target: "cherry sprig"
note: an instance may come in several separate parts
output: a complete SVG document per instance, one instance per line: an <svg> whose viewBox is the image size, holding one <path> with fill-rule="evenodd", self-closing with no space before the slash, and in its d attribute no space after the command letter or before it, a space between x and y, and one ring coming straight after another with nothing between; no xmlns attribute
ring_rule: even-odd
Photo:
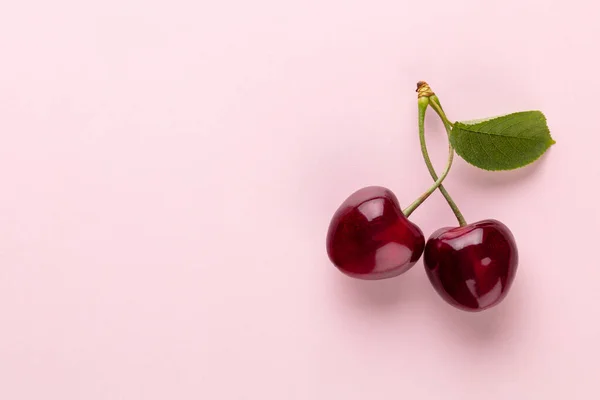
<svg viewBox="0 0 600 400"><path fill-rule="evenodd" d="M455 152L472 165L487 170L505 170L519 168L534 162L555 142L551 137L543 114L538 111L527 111L478 120L452 123L447 117L438 98L425 81L417 84L419 119L418 127L422 155L434 184L402 212L397 198L389 188L370 186L357 190L344 201L335 213L330 223L327 235L327 250L329 258L338 269L347 275L355 278L371 280L395 277L409 270L423 254L426 273L434 288L446 302L460 309L468 311L482 311L499 304L506 296L516 275L518 263L518 253L514 236L507 226L492 218L469 224L442 183L449 173ZM457 218L459 226L440 228L430 236L426 244L421 230L407 218L438 188ZM438 114L447 132L449 143L449 154L445 170L439 177L430 160L425 139L425 113L430 106Z"/></svg>

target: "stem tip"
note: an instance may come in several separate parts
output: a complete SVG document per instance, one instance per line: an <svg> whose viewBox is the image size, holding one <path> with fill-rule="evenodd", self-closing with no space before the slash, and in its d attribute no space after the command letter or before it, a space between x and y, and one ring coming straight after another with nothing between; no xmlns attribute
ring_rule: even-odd
<svg viewBox="0 0 600 400"><path fill-rule="evenodd" d="M416 91L418 94L418 98L425 97L430 97L436 94L431 90L431 89L429 85L424 81L421 81L417 82L417 87Z"/></svg>

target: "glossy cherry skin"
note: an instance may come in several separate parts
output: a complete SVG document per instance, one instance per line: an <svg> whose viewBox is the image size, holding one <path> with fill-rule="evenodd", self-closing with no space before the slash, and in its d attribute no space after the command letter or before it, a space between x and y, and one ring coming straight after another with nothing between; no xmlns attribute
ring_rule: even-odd
<svg viewBox="0 0 600 400"><path fill-rule="evenodd" d="M486 220L456 228L443 228L435 232L427 241L424 257L424 263L427 274L433 286L443 299L457 308L468 311L481 311L496 305L504 299L514 279L517 270L518 260L517 246L510 230L501 222L494 220Z"/></svg>
<svg viewBox="0 0 600 400"><path fill-rule="evenodd" d="M326 241L328 255L333 264L342 272L352 277L371 280L390 278L405 272L413 266L422 254L425 242L422 231L405 217L395 196L387 187L371 186L360 189L347 198L335 213L330 223Z"/></svg>

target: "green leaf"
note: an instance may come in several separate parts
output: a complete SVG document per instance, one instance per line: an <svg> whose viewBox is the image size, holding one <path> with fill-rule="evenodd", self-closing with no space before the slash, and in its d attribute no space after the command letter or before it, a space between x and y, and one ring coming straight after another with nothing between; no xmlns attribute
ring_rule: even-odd
<svg viewBox="0 0 600 400"><path fill-rule="evenodd" d="M460 156L472 165L487 170L510 170L520 168L537 160L549 147L555 143L551 136L543 113L539 111L527 111L472 121L456 122L450 134L450 142Z"/></svg>

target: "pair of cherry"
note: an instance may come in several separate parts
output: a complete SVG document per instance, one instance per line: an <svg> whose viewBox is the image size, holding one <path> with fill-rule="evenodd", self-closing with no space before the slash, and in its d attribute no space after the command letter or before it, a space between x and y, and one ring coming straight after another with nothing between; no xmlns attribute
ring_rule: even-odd
<svg viewBox="0 0 600 400"><path fill-rule="evenodd" d="M371 280L395 277L409 270L419 259L424 251L424 265L431 283L444 300L458 308L470 311L480 311L498 304L506 295L516 273L518 258L516 243L509 229L497 220L486 220L453 228L442 228L433 233L426 244L422 231L403 214L396 196L387 188L375 186L360 189L351 195L339 208L332 219L327 236L327 251L332 262L343 272L352 277Z"/></svg>
<svg viewBox="0 0 600 400"><path fill-rule="evenodd" d="M345 200L335 213L330 223L326 241L328 256L335 266L345 274L355 278L370 280L392 278L409 270L419 259L423 253L425 270L434 288L445 301L460 309L468 311L481 311L494 306L504 299L515 277L518 261L517 247L511 231L499 221L491 219L467 224L459 211L455 210L461 226L441 228L432 234L426 243L422 230L407 218L416 207L412 206L402 211L394 193L387 188L376 186L369 186L356 191ZM439 188L444 176L439 180L431 168L432 177L438 180L433 188L418 200L416 206L423 202L433 190ZM444 195L454 209L455 205L444 190ZM425 161L430 166L425 146ZM452 148L448 167L449 171L453 152ZM421 117L420 124L424 118L424 108Z"/></svg>

